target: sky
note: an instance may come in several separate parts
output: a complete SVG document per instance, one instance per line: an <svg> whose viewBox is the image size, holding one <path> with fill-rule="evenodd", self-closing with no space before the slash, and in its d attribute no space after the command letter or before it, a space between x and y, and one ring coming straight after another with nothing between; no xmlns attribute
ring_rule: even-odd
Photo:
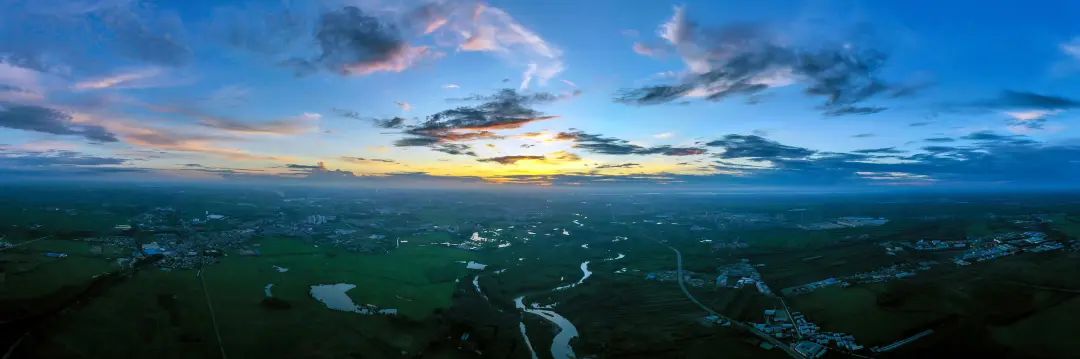
<svg viewBox="0 0 1080 359"><path fill-rule="evenodd" d="M124 0L0 0L0 171L0 176L14 179L243 181L248 180L321 181L438 186L467 183L483 186L692 186L726 188L1075 188L1080 175L1080 4L1074 1L803 1L375 1L203 1L159 2Z"/></svg>

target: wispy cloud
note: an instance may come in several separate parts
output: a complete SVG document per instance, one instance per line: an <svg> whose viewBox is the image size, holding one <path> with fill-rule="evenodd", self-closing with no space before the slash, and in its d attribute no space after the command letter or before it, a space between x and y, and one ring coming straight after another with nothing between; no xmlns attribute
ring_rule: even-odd
<svg viewBox="0 0 1080 359"><path fill-rule="evenodd" d="M71 87L76 90L92 90L112 88L120 88L141 87L150 85L144 81L153 78L161 74L162 70L159 68L147 68L130 71L117 73L103 77L95 78L77 82Z"/></svg>
<svg viewBox="0 0 1080 359"><path fill-rule="evenodd" d="M1078 61L1080 61L1080 37L1075 37L1071 41L1063 43L1060 46L1061 51L1065 54L1069 56Z"/></svg>
<svg viewBox="0 0 1080 359"><path fill-rule="evenodd" d="M317 129L317 125L322 116L316 113L304 113L297 116L289 117L271 121L257 122L247 122L223 117L219 117L204 115L200 116L199 123L207 127L219 129L242 134L271 135L293 135L311 132Z"/></svg>
<svg viewBox="0 0 1080 359"><path fill-rule="evenodd" d="M434 3L423 6L420 11L415 11L411 14L414 21L423 25L425 34L439 34L456 40L458 51L481 52L490 52L511 62L525 67L519 87L522 91L530 88L534 81L542 85L562 72L565 68L562 51L547 41L533 30L519 22L505 10L482 3L464 1L460 2Z"/></svg>

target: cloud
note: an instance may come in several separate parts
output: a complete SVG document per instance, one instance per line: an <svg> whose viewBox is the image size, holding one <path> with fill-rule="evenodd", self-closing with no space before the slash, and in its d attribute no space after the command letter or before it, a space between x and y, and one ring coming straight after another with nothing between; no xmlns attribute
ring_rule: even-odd
<svg viewBox="0 0 1080 359"><path fill-rule="evenodd" d="M204 130L195 133L172 129L156 128L137 123L115 120L111 120L103 124L126 142L132 145L160 150L206 154L239 160L261 160L280 161L277 157L254 154L241 149L221 146L217 143L224 140L231 140L235 138L214 134L206 134Z"/></svg>
<svg viewBox="0 0 1080 359"><path fill-rule="evenodd" d="M993 109L1026 109L1049 110L1056 110L1071 109L1080 107L1080 101L1068 98L1058 96L1041 94L1023 91L1006 90L999 93L997 97L976 101L968 105L969 107Z"/></svg>
<svg viewBox="0 0 1080 359"><path fill-rule="evenodd" d="M375 125L380 128L392 129L403 128L404 124L406 120L401 117L394 117L387 119L375 119Z"/></svg>
<svg viewBox="0 0 1080 359"><path fill-rule="evenodd" d="M432 149L435 151L453 155L477 156L470 146L466 144L442 143L433 146Z"/></svg>
<svg viewBox="0 0 1080 359"><path fill-rule="evenodd" d="M232 105L246 103L250 97L251 91L249 87L237 85L227 85L218 88L209 94L207 100L217 104Z"/></svg>
<svg viewBox="0 0 1080 359"><path fill-rule="evenodd" d="M1037 110L1015 111L1008 111L1004 112L1007 116L1011 117L1017 121L1031 121L1042 120L1048 117L1062 112L1061 108L1052 110Z"/></svg>
<svg viewBox="0 0 1080 359"><path fill-rule="evenodd" d="M801 186L856 184L894 185L923 185L931 183L968 187L977 184L998 188L1003 183L1027 186L1068 185L1069 180L1080 174L1080 168L1074 158L1080 154L1080 147L1073 145L1052 145L1038 142L1024 136L1005 135L987 131L979 131L960 137L966 144L955 146L926 146L909 155L900 156L894 148L867 149L845 153L823 152L775 143L759 144L744 150L718 157L732 160L717 161L715 168L722 175L717 175L710 181L762 185ZM882 161L877 154L886 154L889 160Z"/></svg>
<svg viewBox="0 0 1080 359"><path fill-rule="evenodd" d="M40 71L67 74L102 73L119 58L160 66L175 67L188 64L194 56L186 41L185 26L176 13L134 1L113 1L81 2L43 0L36 1L5 3L5 10L0 16L0 36L6 40L0 43L0 56L7 62Z"/></svg>
<svg viewBox="0 0 1080 359"><path fill-rule="evenodd" d="M162 68L153 67L116 73L109 75L81 81L75 83L72 88L76 90L94 90L114 88L139 88L156 86L161 84L149 82L154 78L162 74Z"/></svg>
<svg viewBox="0 0 1080 359"><path fill-rule="evenodd" d="M663 133L659 133L652 135L653 138L662 139L668 139L674 137L675 134L672 132L661 132Z"/></svg>
<svg viewBox="0 0 1080 359"><path fill-rule="evenodd" d="M71 135L80 136L94 142L117 142L115 135L100 125L76 123L70 114L50 108L30 105L14 105L0 104L0 127L60 135Z"/></svg>
<svg viewBox="0 0 1080 359"><path fill-rule="evenodd" d="M459 89L460 87L460 85L452 83L450 83L442 86L442 88L447 89Z"/></svg>
<svg viewBox="0 0 1080 359"><path fill-rule="evenodd" d="M377 72L400 72L412 66L421 59L434 55L426 46L411 46L403 40L396 26L364 13L361 9L353 6L346 6L340 9L323 13L317 24L315 38L320 54L312 58L292 58L283 63L295 69L299 75L309 74L321 68L344 75L365 75Z"/></svg>
<svg viewBox="0 0 1080 359"><path fill-rule="evenodd" d="M368 118L355 111L348 110L337 108L335 108L331 111L340 116L357 120L372 121L375 126L379 128L390 129L396 129L403 128L407 121L405 118L396 116L388 118Z"/></svg>
<svg viewBox="0 0 1080 359"><path fill-rule="evenodd" d="M561 132L556 135L555 139L560 140L566 140L575 142L573 147L594 153L614 155L654 155L677 156L685 156L698 155L706 153L705 149L694 147L686 147L660 146L648 147L632 144L625 140L595 134L591 134L576 130L572 130L568 132Z"/></svg>
<svg viewBox="0 0 1080 359"><path fill-rule="evenodd" d="M1007 117L1007 124L1014 132L1029 132L1033 130L1041 130L1050 118L1080 107L1080 100L1059 96L1024 91L1006 90L993 97L962 103L945 104L943 108L948 111L974 113L998 112Z"/></svg>
<svg viewBox="0 0 1080 359"><path fill-rule="evenodd" d="M3 62L2 56L0 56L0 103L4 102L29 103L39 103L44 99L43 86L41 85L43 74L37 71Z"/></svg>
<svg viewBox="0 0 1080 359"><path fill-rule="evenodd" d="M1065 54L1075 59L1075 60L1080 61L1080 37L1075 37L1071 41L1063 43L1060 46L1061 51Z"/></svg>
<svg viewBox="0 0 1080 359"><path fill-rule="evenodd" d="M479 162L493 162L505 165L517 164L518 162L527 161L549 164L555 164L581 161L581 159L578 155L564 151L559 151L546 155L515 155L478 159Z"/></svg>
<svg viewBox="0 0 1080 359"><path fill-rule="evenodd" d="M904 172L879 172L859 171L854 173L867 180L889 182L897 184L906 184L932 182L935 180L929 176Z"/></svg>
<svg viewBox="0 0 1080 359"><path fill-rule="evenodd" d="M403 111L408 112L412 110L412 106L409 102L403 101L398 101L394 103Z"/></svg>
<svg viewBox="0 0 1080 359"><path fill-rule="evenodd" d="M884 148L879 148L863 149L852 151L853 153L866 154L899 154L907 151L900 150L893 147L882 147Z"/></svg>
<svg viewBox="0 0 1080 359"><path fill-rule="evenodd" d="M183 27L178 16L163 16L155 23L147 22L147 14L142 6L135 9L134 5L130 7L120 6L105 8L98 14L102 22L111 29L118 42L124 45L120 46L121 52L150 63L168 66L177 66L187 64L193 56L192 51L187 45L182 42L183 34Z"/></svg>
<svg viewBox="0 0 1080 359"><path fill-rule="evenodd" d="M490 158L478 159L476 161L483 162L493 162L506 165L515 164L520 161L544 161L547 157L540 155L512 155L510 156L503 156Z"/></svg>
<svg viewBox="0 0 1080 359"><path fill-rule="evenodd" d="M21 151L0 146L0 166L5 167L39 167L62 166L98 166L121 165L125 164L128 160L114 157L103 157L88 155L73 151L63 150L28 151Z"/></svg>
<svg viewBox="0 0 1080 359"><path fill-rule="evenodd" d="M557 116L545 114L532 108L533 105L550 103L559 100L560 96L547 93L520 93L512 89L503 89L492 95L486 96L475 95L461 100L481 103L474 106L462 106L441 111L429 116L422 122L405 130L406 135L414 136L397 140L395 146L430 146L438 143L500 138L494 131L519 128L530 123L556 118Z"/></svg>
<svg viewBox="0 0 1080 359"><path fill-rule="evenodd" d="M654 47L650 45L640 42L634 42L632 46L632 50L639 55L651 57L656 57L661 55L665 52L660 48Z"/></svg>
<svg viewBox="0 0 1080 359"><path fill-rule="evenodd" d="M641 167L641 165L637 163L623 163L619 164L605 164L594 167L597 169L603 169L624 168L632 168Z"/></svg>
<svg viewBox="0 0 1080 359"><path fill-rule="evenodd" d="M1065 111L1060 109L1054 110L1036 110L1014 111L1007 111L1003 113L1011 119L1008 123L1010 129L1015 132L1026 132L1036 130L1043 130L1048 118Z"/></svg>
<svg viewBox="0 0 1080 359"><path fill-rule="evenodd" d="M293 135L305 133L313 131L317 128L317 123L321 119L321 115L314 113L304 113L300 115L271 121L257 122L248 122L222 117L206 115L199 115L199 123L204 126L242 134L269 135Z"/></svg>
<svg viewBox="0 0 1080 359"><path fill-rule="evenodd" d="M977 142L985 146L1023 146L1035 144L1036 142L1024 136L1014 135L1003 135L995 133L991 131L977 131L961 137L961 139L973 141Z"/></svg>
<svg viewBox="0 0 1080 359"><path fill-rule="evenodd" d="M393 160L387 159L368 158L360 157L349 157L341 157L342 161L357 163L366 163L373 162L386 163L397 164L398 162Z"/></svg>
<svg viewBox="0 0 1080 359"><path fill-rule="evenodd" d="M729 134L720 139L705 143L706 146L713 147L720 147L725 150L716 157L725 159L744 158L756 160L791 159L806 158L816 153L816 151L800 147L789 146L754 135L747 135Z"/></svg>
<svg viewBox="0 0 1080 359"><path fill-rule="evenodd" d="M816 49L803 49L780 40L780 37L757 25L733 25L717 29L705 29L689 20L684 7L676 7L674 15L658 29L658 34L681 56L688 69L676 83L649 86L621 90L616 96L616 102L638 105L649 105L666 103L689 97L717 101L736 96L753 96L770 88L802 83L806 94L826 98L822 108L827 115L871 114L883 111L884 107L864 106L858 104L879 95L900 96L914 93L914 86L894 85L879 78L877 74L884 65L886 56L878 50L860 48L850 43L835 46L823 45Z"/></svg>
<svg viewBox="0 0 1080 359"><path fill-rule="evenodd" d="M525 67L519 89L526 90L535 82L545 84L565 69L562 52L528 27L520 23L504 10L477 2L461 1L430 4L423 6L412 12L410 17L413 23L419 24L425 34L431 34L455 43L458 51L471 52L487 52L495 54L509 62Z"/></svg>

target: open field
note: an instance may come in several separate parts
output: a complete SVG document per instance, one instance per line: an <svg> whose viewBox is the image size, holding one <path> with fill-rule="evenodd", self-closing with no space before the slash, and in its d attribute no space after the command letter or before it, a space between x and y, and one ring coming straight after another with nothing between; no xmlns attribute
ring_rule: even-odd
<svg viewBox="0 0 1080 359"><path fill-rule="evenodd" d="M1068 357L1067 329L1078 312L1077 211L1069 197L1035 201L1010 196L978 198L776 197L753 198L706 195L520 195L494 200L463 191L416 198L404 193L366 192L343 197L293 188L224 192L210 188L98 189L94 191L1 193L0 212L19 214L2 218L5 250L0 253L2 311L10 344L22 337L16 352L31 357L220 357L223 349L230 357L530 357L549 358L561 339L577 357L711 357L720 351L731 357L786 356L754 334L723 325L678 290L674 247L681 252L689 292L707 307L748 326L766 322L764 310L784 308L781 300L825 331L851 334L863 355L884 356L978 354L1035 357ZM1040 253L1023 252L959 267L952 260L970 249L915 250L917 240L935 240L987 248L993 236L1031 232L1063 246ZM355 305L397 310L395 315L371 315L330 309L309 294L312 285L355 284L345 295ZM793 294L784 290L830 277L854 282ZM573 326L576 336L559 338L567 326L517 308L517 297L526 309L556 313ZM927 329L934 333L887 353L868 351ZM861 219L888 219L871 225L836 225ZM718 275L737 266L739 274L722 284ZM852 279L867 273L886 273L868 283ZM771 289L771 295L757 289L757 281ZM131 224L132 230L115 230L116 224ZM750 284L734 287L743 275Z"/></svg>

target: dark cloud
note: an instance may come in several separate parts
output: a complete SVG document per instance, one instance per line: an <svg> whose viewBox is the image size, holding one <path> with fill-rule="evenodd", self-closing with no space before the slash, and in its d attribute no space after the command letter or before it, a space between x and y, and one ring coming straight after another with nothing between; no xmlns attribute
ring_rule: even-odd
<svg viewBox="0 0 1080 359"><path fill-rule="evenodd" d="M1044 116L1043 118L1035 118L1023 120L1015 120L1009 121L1010 126L1014 126L1021 127L1033 130L1043 130L1047 120Z"/></svg>
<svg viewBox="0 0 1080 359"><path fill-rule="evenodd" d="M932 138L928 138L924 139L925 142L940 143L955 142L955 139L948 137L934 137Z"/></svg>
<svg viewBox="0 0 1080 359"><path fill-rule="evenodd" d="M616 96L616 102L637 105L649 105L672 102L693 94L701 96L706 100L717 101L736 96L749 96L751 103L757 103L757 94L776 84L799 82L805 84L805 94L826 98L822 108L826 115L872 114L885 110L884 107L857 105L879 95L896 97L914 94L920 86L897 85L885 81L878 76L888 57L882 52L871 49L862 49L851 43L821 46L813 50L800 48L787 44L762 26L740 24L714 29L704 28L686 19L681 7L674 18L665 26L663 35L690 66L690 71L676 83L621 90Z"/></svg>
<svg viewBox="0 0 1080 359"><path fill-rule="evenodd" d="M597 169L624 168L631 168L640 167L641 165L637 163L624 163L620 164L607 164L601 165L594 167Z"/></svg>
<svg viewBox="0 0 1080 359"><path fill-rule="evenodd" d="M546 104L557 100L561 97L547 93L522 94L512 89L503 89L490 96L472 96L461 100L466 101L483 102L476 106L462 106L442 111L428 117L425 122L410 130L419 133L455 130L485 130L518 128L532 122L551 119L558 116L546 115L530 107L537 104Z"/></svg>
<svg viewBox="0 0 1080 359"><path fill-rule="evenodd" d="M514 164L520 161L525 160L531 160L542 161L547 158L544 156L522 155L513 155L509 156L504 156L489 158L477 159L477 161L482 162L494 162L505 165Z"/></svg>
<svg viewBox="0 0 1080 359"><path fill-rule="evenodd" d="M30 93L33 92L13 85L5 84L0 83L0 92L9 92L26 93Z"/></svg>
<svg viewBox="0 0 1080 359"><path fill-rule="evenodd" d="M854 138L867 138L876 136L875 134L871 133L862 133L851 136Z"/></svg>
<svg viewBox="0 0 1080 359"><path fill-rule="evenodd" d="M223 176L233 176L256 175L266 172L264 169L255 169L233 168L208 166L197 163L189 163L182 165L185 167L178 169L182 171L202 173Z"/></svg>
<svg viewBox="0 0 1080 359"><path fill-rule="evenodd" d="M398 129L403 127L406 120L401 117L393 117L388 119L376 119L375 124L377 127L389 129Z"/></svg>
<svg viewBox="0 0 1080 359"><path fill-rule="evenodd" d="M546 93L524 94L511 89L503 89L492 95L484 96L475 95L458 101L481 102L474 106L460 106L433 114L417 125L409 127L403 132L412 137L401 138L395 142L395 146L425 146L444 145L448 142L460 142L481 139L496 139L502 137L493 131L519 128L529 123L556 118L557 116L547 115L531 107L535 105L549 103L560 99L559 96ZM456 152L451 146L450 150L439 150L447 153Z"/></svg>
<svg viewBox="0 0 1080 359"><path fill-rule="evenodd" d="M860 154L897 154L907 152L905 151L896 149L895 147L885 147L883 148L879 148L863 149L852 151L852 152Z"/></svg>
<svg viewBox="0 0 1080 359"><path fill-rule="evenodd" d="M83 124L78 124L74 122L69 114L49 108L30 105L10 105L0 104L0 127L39 132L60 135L72 135L81 136L91 141L98 142L116 142L117 138L102 126Z"/></svg>
<svg viewBox="0 0 1080 359"><path fill-rule="evenodd" d="M324 168L324 166L320 165L312 165L292 164L286 164L285 168L294 169L315 169Z"/></svg>
<svg viewBox="0 0 1080 359"><path fill-rule="evenodd" d="M746 135L730 134L725 136L721 139L708 142L704 145L711 147L723 147L725 151L715 156L723 159L745 158L759 160L804 158L815 154L815 151L804 148L784 145L755 135Z"/></svg>
<svg viewBox="0 0 1080 359"><path fill-rule="evenodd" d="M1016 135L1004 135L995 133L991 131L979 131L960 137L962 139L979 142L985 145L996 146L1005 146L1028 145L1034 144L1036 142L1024 136Z"/></svg>
<svg viewBox="0 0 1080 359"><path fill-rule="evenodd" d="M922 127L931 124L931 122L914 122L909 124L910 127Z"/></svg>
<svg viewBox="0 0 1080 359"><path fill-rule="evenodd" d="M556 135L556 139L563 140L567 140L575 142L573 147L585 150L594 153L616 155L651 155L656 154L670 156L681 156L698 155L706 153L706 149L694 147L676 147L664 145L665 146L646 147L632 144L625 140L593 134L589 134L582 131L574 130L568 132L561 132Z"/></svg>
<svg viewBox="0 0 1080 359"><path fill-rule="evenodd" d="M1037 130L1043 129L1049 118L1069 110L1080 108L1080 101L1060 96L1041 94L1023 91L1004 90L995 97L959 104L951 104L943 106L948 110L959 112L1002 112L1010 117L1007 125L1015 127L1022 127Z"/></svg>
<svg viewBox="0 0 1080 359"><path fill-rule="evenodd" d="M713 168L738 175L733 177L714 176L710 181L765 185L801 186L851 184L878 184L901 185L936 183L966 187L975 184L998 186L1006 182L1018 186L1075 186L1069 181L1080 174L1080 163L1075 160L1080 154L1080 145L1051 145L1034 141L1024 136L1007 135L983 131L961 137L969 144L958 146L935 145L922 147L913 154L902 156L893 148L858 150L851 153L832 153L807 150L775 150L771 148L798 148L780 144L761 146L769 150L748 150L739 155L732 155L736 161L717 161ZM901 161L878 161L882 153Z"/></svg>
<svg viewBox="0 0 1080 359"><path fill-rule="evenodd" d="M83 154L78 152L62 150L36 151L22 151L7 149L0 146L0 166L7 167L41 167L64 166L98 166L121 165L127 163L126 159L111 157L102 157Z"/></svg>
<svg viewBox="0 0 1080 359"><path fill-rule="evenodd" d="M399 129L405 127L406 119L398 116L387 118L371 118L365 117L357 112L338 108L333 108L331 111L340 116L347 118L358 120L371 120L376 127L387 129Z"/></svg>
<svg viewBox="0 0 1080 359"><path fill-rule="evenodd" d="M360 157L341 157L341 159L350 162L370 162L393 163L399 163L393 160L387 159L368 158Z"/></svg>
<svg viewBox="0 0 1080 359"><path fill-rule="evenodd" d="M1080 101L1058 96L1039 94L1030 92L1007 90L1001 92L998 96L994 98L976 101L970 105L978 107L1008 109L1013 108L1038 109L1047 110L1070 109L1080 107Z"/></svg>
<svg viewBox="0 0 1080 359"><path fill-rule="evenodd" d="M864 115L878 113L887 109L883 107L871 107L849 106L840 106L838 107L826 107L824 113L829 116L856 115Z"/></svg>
<svg viewBox="0 0 1080 359"><path fill-rule="evenodd" d="M473 150L472 152L472 147L466 144L442 143L432 147L432 150L448 154L455 155L477 156Z"/></svg>
<svg viewBox="0 0 1080 359"><path fill-rule="evenodd" d="M340 9L323 13L316 24L315 39L320 51L318 56L311 58L292 58L284 63L294 68L298 74L309 74L321 68L333 72L345 75L352 74L366 74L379 71L400 71L410 66L415 59L426 52L426 48L412 48L402 38L396 26L371 15L365 14L363 10L353 6L346 6Z"/></svg>
<svg viewBox="0 0 1080 359"><path fill-rule="evenodd" d="M400 147L432 146L440 143L442 141L438 138L434 137L405 137L407 138L402 138L395 141L393 145Z"/></svg>

